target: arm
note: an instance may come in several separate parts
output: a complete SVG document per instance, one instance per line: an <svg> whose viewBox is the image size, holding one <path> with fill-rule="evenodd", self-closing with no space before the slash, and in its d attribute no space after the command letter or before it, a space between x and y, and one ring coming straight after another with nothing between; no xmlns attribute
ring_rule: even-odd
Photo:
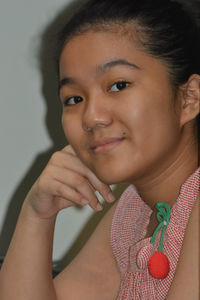
<svg viewBox="0 0 200 300"><path fill-rule="evenodd" d="M36 300L56 300L54 288L52 282L51 271L52 263L51 265L52 249L52 245L55 217L50 220L44 220L34 219L31 215L29 215L25 204L19 218L14 235L1 270L0 273L0 299L3 300Z"/></svg>
<svg viewBox="0 0 200 300"><path fill-rule="evenodd" d="M98 190L105 199L108 199L108 195L110 188L99 181L91 171L85 167L72 150L69 145L61 151L54 154L47 166L28 194L24 202L19 218L14 235L0 273L0 300L55 300L60 299L56 295L51 273L52 251L52 246L54 227L57 214L62 209L77 204L84 205L83 199L87 200L89 204L94 210L98 210L98 200L94 194L94 190Z"/></svg>
<svg viewBox="0 0 200 300"><path fill-rule="evenodd" d="M55 288L59 300L65 300L69 299L78 300L112 300L116 299L118 293L120 282L120 275L118 267L113 255L110 243L110 232L112 219L117 203L115 203L100 222L96 229L86 244L77 256L64 271L59 274L55 279Z"/></svg>

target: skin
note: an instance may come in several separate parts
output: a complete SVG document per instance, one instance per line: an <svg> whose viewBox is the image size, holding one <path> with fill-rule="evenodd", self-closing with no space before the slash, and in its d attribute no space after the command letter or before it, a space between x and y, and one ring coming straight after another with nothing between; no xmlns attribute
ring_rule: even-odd
<svg viewBox="0 0 200 300"><path fill-rule="evenodd" d="M162 199L172 205L177 197L181 186L186 179L197 167L197 144L194 134L194 120L199 112L199 75L193 74L174 96L167 68L163 62L150 56L142 51L136 37L134 41L127 37L111 32L95 32L89 31L70 40L64 48L60 58L60 96L63 103L63 112L62 121L64 130L70 145L54 154L25 199L15 232L2 269L0 273L0 299L5 300L36 300L64 300L68 299L79 300L107 300L116 299L120 284L120 274L110 244L110 229L117 202L111 208L99 224L91 237L75 259L53 281L50 275L51 271L52 239L57 214L60 210L76 204L89 205L96 211L101 209L94 193L97 189L107 202L114 200L108 184L126 182L135 184L144 201L153 208L154 204ZM188 264L180 266L174 281L178 283L187 270L191 278L195 279L196 273L188 267L191 258L188 245L192 242L196 250L195 237L191 234L198 221L198 217L194 214L184 242L184 260ZM149 224L148 234L150 235L157 224L153 214ZM179 295L190 289L190 285L186 282L183 289L179 290ZM177 292L175 284L172 292ZM124 82L116 85L119 80ZM174 293L169 298L174 299Z"/></svg>

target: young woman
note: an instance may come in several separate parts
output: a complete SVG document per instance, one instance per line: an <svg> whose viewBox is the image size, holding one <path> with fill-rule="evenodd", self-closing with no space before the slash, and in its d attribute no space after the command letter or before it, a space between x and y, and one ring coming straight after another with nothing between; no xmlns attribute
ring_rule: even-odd
<svg viewBox="0 0 200 300"><path fill-rule="evenodd" d="M167 0L163 1L135 0L91 0L81 9L63 29L59 37L58 58L60 98L63 104L62 124L70 145L54 154L25 199L13 238L0 274L0 300L69 300L156 299L198 299L198 261L199 257L198 238L199 201L198 124L200 93L199 31L196 25L180 4ZM94 193L97 189L107 202L114 201L109 185L124 182L131 184L106 214L85 246L71 264L52 281L51 270L52 243L56 217L59 211L73 205L89 205L96 211L103 209Z"/></svg>

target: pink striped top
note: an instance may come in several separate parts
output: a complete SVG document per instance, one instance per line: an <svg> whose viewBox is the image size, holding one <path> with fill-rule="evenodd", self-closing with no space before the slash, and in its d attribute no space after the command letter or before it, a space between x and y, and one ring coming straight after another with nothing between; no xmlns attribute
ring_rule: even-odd
<svg viewBox="0 0 200 300"><path fill-rule="evenodd" d="M160 239L160 234L158 234L152 248L150 242L151 238L145 238L149 221L152 211L150 207L141 199L133 185L129 186L122 195L117 206L113 219L111 233L111 241L112 249L121 273L121 284L117 300L162 300L166 298L168 292L174 276L176 267L180 253L185 231L192 208L198 195L199 188L200 168L198 168L194 174L192 174L182 186L178 197L171 210L171 218L164 235L163 246L163 251L168 257L170 264L170 271L167 277L163 280L154 278L148 273L147 263L149 259L155 251L158 251Z"/></svg>

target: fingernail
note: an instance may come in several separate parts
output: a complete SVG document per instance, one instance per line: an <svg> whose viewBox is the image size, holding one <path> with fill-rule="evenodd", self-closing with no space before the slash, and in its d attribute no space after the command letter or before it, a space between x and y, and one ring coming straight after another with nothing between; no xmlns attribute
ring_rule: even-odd
<svg viewBox="0 0 200 300"><path fill-rule="evenodd" d="M82 199L81 202L83 205L86 205L90 202L88 200L84 199Z"/></svg>
<svg viewBox="0 0 200 300"><path fill-rule="evenodd" d="M98 211L101 211L103 208L101 204L99 202L96 207L97 212Z"/></svg>
<svg viewBox="0 0 200 300"><path fill-rule="evenodd" d="M113 196L112 192L110 192L107 197L107 198L109 202L113 202L115 199L114 194Z"/></svg>

